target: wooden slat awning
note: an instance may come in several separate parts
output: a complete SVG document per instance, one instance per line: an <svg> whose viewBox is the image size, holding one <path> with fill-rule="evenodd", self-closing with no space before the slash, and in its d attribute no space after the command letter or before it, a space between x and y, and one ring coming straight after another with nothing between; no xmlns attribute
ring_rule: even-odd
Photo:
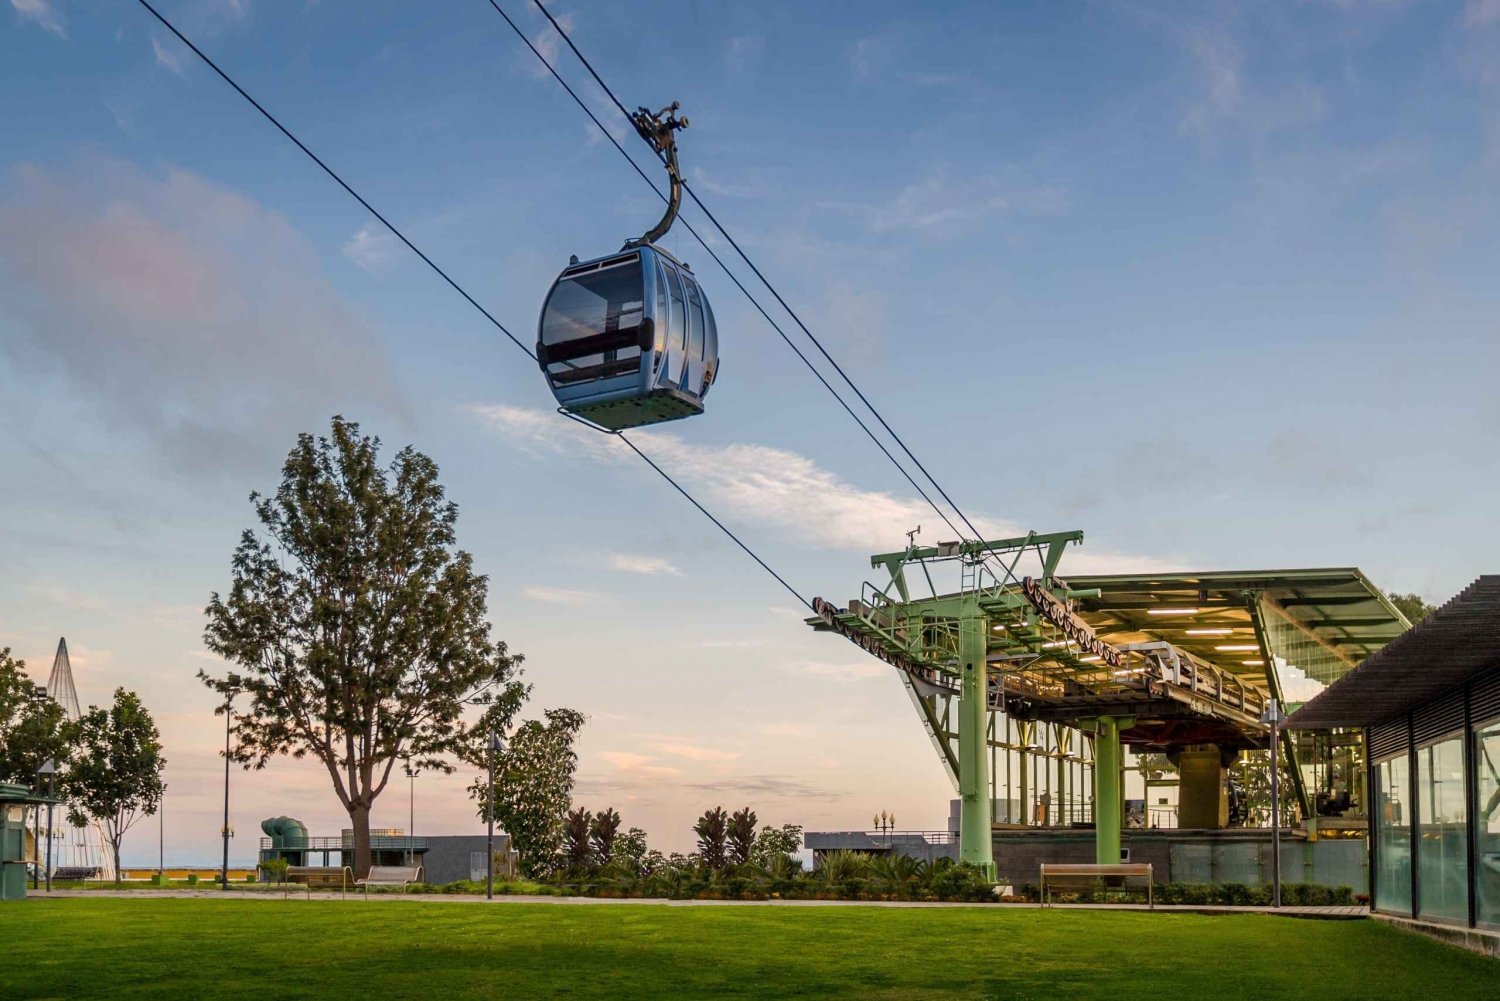
<svg viewBox="0 0 1500 1001"><path fill-rule="evenodd" d="M1500 666L1500 575L1483 575L1428 617L1372 655L1290 716L1286 726L1299 729L1370 726L1393 719L1476 676Z"/></svg>

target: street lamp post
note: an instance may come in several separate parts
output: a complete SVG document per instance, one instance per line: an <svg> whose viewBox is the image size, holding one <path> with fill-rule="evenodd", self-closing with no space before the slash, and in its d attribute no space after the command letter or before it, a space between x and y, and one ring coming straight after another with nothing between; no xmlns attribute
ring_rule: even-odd
<svg viewBox="0 0 1500 1001"><path fill-rule="evenodd" d="M1279 778L1279 728L1285 717L1277 699L1271 698L1260 722L1269 724L1271 730L1270 779L1271 799L1272 857L1273 907L1279 908L1281 904L1281 871L1279 841L1280 825Z"/></svg>
<svg viewBox="0 0 1500 1001"><path fill-rule="evenodd" d="M410 866L415 866L414 829L414 783L415 773L409 759L404 766L406 774L409 779L409 823L407 831L408 859L406 863Z"/></svg>
<svg viewBox="0 0 1500 1001"><path fill-rule="evenodd" d="M229 841L232 833L229 823L229 802L232 720L232 695L226 699L225 711L226 721L224 795L223 824L221 832L222 844L221 890L227 890L229 884L227 872L228 867Z"/></svg>
<svg viewBox="0 0 1500 1001"><path fill-rule="evenodd" d="M46 891L50 893L51 888L53 827L54 817L54 781L56 770L55 760L48 758L39 769L39 775L45 775L47 782L47 795L49 801L47 805L47 826L46 830L47 848L45 859L45 879Z"/></svg>
<svg viewBox="0 0 1500 1001"><path fill-rule="evenodd" d="M486 898L493 900L494 869L494 833L495 799L494 778L495 756L504 751L504 742L498 733L492 733L489 738L487 748L488 782L487 815L488 819L486 872L487 876L487 885Z"/></svg>

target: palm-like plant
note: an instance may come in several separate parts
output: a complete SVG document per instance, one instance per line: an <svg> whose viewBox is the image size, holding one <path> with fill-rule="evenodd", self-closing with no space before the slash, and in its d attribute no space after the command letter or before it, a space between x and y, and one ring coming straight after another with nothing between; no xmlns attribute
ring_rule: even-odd
<svg viewBox="0 0 1500 1001"><path fill-rule="evenodd" d="M577 874L590 868L593 854L590 842L591 814L586 810L577 807L566 814L564 820L563 855L564 864L569 872Z"/></svg>
<svg viewBox="0 0 1500 1001"><path fill-rule="evenodd" d="M864 878L869 873L870 859L862 853L842 849L823 853L818 857L815 872L827 886L833 886L845 883L851 880Z"/></svg>
<svg viewBox="0 0 1500 1001"><path fill-rule="evenodd" d="M715 871L722 870L726 864L726 845L728 818L722 807L716 807L703 814L694 827L699 849L699 854L704 864Z"/></svg>
<svg viewBox="0 0 1500 1001"><path fill-rule="evenodd" d="M925 861L899 853L892 852L870 858L868 867L870 878L876 882L884 893L900 897L906 896L922 881L928 867Z"/></svg>

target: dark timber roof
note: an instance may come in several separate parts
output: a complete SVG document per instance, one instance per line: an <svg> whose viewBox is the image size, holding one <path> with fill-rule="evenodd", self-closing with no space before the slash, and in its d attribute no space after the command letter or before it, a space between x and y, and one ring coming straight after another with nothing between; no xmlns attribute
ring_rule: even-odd
<svg viewBox="0 0 1500 1001"><path fill-rule="evenodd" d="M1500 575L1483 575L1427 618L1371 656L1289 717L1288 727L1303 729L1322 729L1338 726L1368 726L1388 721L1479 674L1500 666Z"/></svg>

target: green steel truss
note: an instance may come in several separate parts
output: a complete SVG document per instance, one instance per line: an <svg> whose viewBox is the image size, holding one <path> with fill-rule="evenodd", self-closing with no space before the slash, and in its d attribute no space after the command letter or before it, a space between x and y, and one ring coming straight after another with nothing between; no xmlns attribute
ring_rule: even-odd
<svg viewBox="0 0 1500 1001"><path fill-rule="evenodd" d="M1073 531L980 542L948 543L874 555L870 566L885 573L880 583L867 581L845 608L816 598L810 626L838 633L897 668L961 801L961 857L990 867L990 833L996 786L994 754L1036 753L1033 737L1012 730L1039 727L1056 736L1052 746L1078 749L1048 754L1050 759L1118 771L1121 742L1148 751L1210 742L1228 748L1264 748L1269 734L1259 719L1270 697L1281 697L1285 671L1326 684L1408 627L1398 611L1355 569L1059 577L1058 570L1068 545L1082 543L1083 532ZM1100 858L1118 857L1119 784L1100 780L1094 792ZM1313 815L1292 742L1283 743L1287 770L1305 818ZM959 564L959 591L940 594L932 571L947 563Z"/></svg>

